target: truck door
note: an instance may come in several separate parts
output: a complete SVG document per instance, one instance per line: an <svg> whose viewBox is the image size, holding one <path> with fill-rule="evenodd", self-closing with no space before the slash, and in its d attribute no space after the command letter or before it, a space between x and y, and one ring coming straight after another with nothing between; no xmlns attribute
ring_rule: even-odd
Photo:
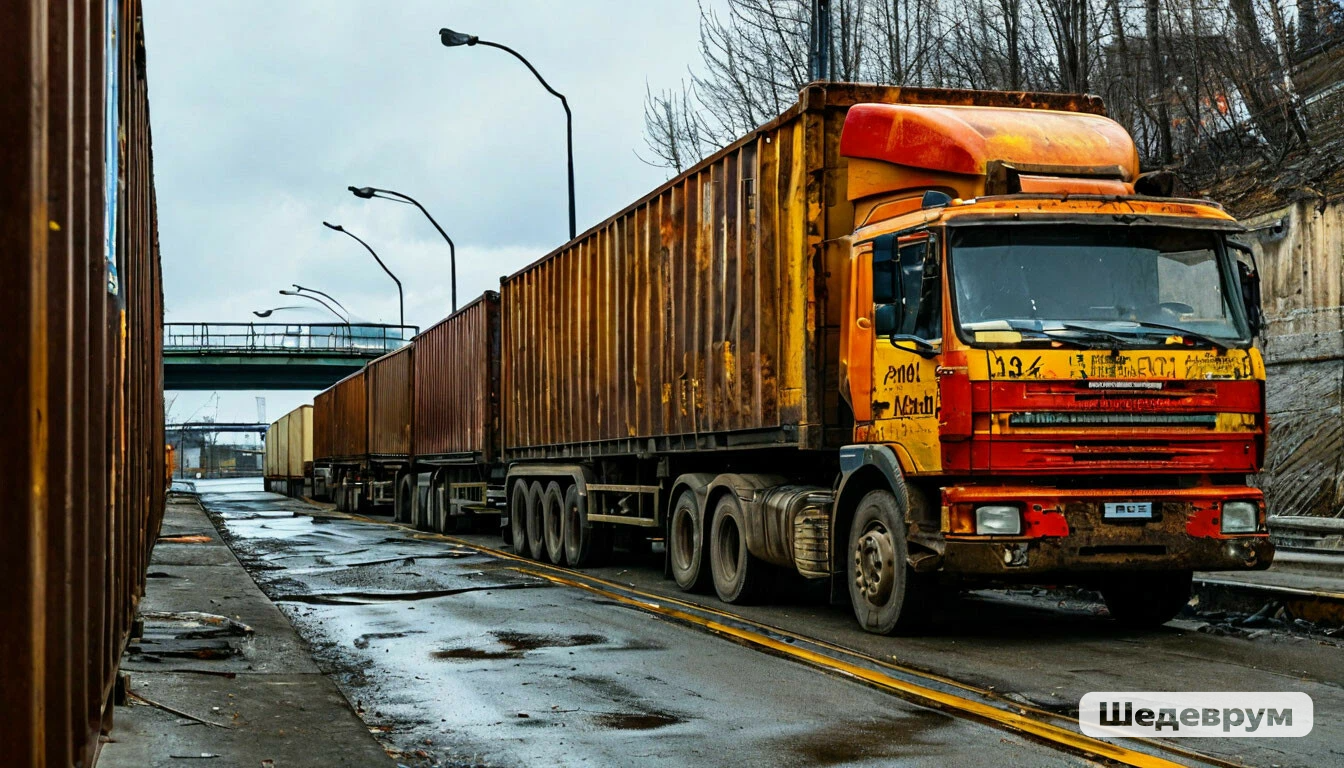
<svg viewBox="0 0 1344 768"><path fill-rule="evenodd" d="M873 426L870 441L900 445L918 472L929 472L941 469L941 449L939 435L939 388L937 370L942 338L942 289L937 239L929 232L876 238L872 255L873 305L872 410Z"/></svg>

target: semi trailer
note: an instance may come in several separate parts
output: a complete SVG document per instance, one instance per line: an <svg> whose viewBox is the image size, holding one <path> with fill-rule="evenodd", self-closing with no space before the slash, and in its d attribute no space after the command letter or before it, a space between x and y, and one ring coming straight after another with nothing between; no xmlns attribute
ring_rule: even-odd
<svg viewBox="0 0 1344 768"><path fill-rule="evenodd" d="M1098 588L1116 619L1133 624L1164 622L1186 604L1193 570L1266 569L1272 560L1262 493L1247 483L1265 456L1264 365L1253 342L1260 325L1258 276L1233 219L1211 201L1172 197L1168 176L1141 173L1133 141L1095 97L815 84L790 109L501 283L499 324L499 459L469 461L485 500L503 498L502 529L516 551L580 569L601 555L615 530L666 541L666 568L683 590L711 589L730 604L762 599L790 573L828 583L834 602L848 602L865 630L882 633L919 628L949 589L1006 583L1078 584ZM458 357L430 365L425 380L484 375ZM416 517L421 525L443 525L441 515Z"/></svg>
<svg viewBox="0 0 1344 768"><path fill-rule="evenodd" d="M264 481L266 490L291 496L309 495L310 489L305 486L311 473L313 461L313 406L305 403L269 425L266 432L264 452Z"/></svg>

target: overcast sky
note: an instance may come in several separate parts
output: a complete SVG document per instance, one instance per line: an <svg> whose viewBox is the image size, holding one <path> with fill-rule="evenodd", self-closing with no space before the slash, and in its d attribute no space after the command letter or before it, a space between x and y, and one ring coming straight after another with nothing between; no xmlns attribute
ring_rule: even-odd
<svg viewBox="0 0 1344 768"><path fill-rule="evenodd" d="M574 114L577 214L580 231L611 215L667 178L667 171L641 162L645 82L656 88L674 86L696 62L697 12L695 0L443 0L431 2L368 0L143 0L167 321L250 321L254 310L297 303L275 293L295 282L331 293L360 319L397 322L396 287L356 241L322 227L323 220L341 224L370 243L404 284L406 321L424 328L450 312L448 249L437 233L415 208L386 201L355 200L345 189L349 184L391 188L418 198L457 243L459 305L498 285L498 280L557 246L568 237L563 110L520 63L503 51L481 47L444 49L436 32L445 26L509 45L527 56L556 89L566 94ZM255 420L254 394L267 395L267 421L310 399L311 393L221 393L217 415L222 422ZM217 413L210 392L170 393L170 422ZM324 311L275 313L273 320L322 321Z"/></svg>

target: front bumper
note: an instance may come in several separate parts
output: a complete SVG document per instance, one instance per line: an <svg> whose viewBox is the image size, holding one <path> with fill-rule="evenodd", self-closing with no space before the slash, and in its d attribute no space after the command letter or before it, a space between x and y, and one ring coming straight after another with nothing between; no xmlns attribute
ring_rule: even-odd
<svg viewBox="0 0 1344 768"><path fill-rule="evenodd" d="M1154 490L1118 489L1065 490L1029 487L956 486L943 491L943 524L945 549L938 563L943 573L1011 580L1132 570L1263 570L1272 565L1274 550L1264 526L1263 496L1258 489L1236 486ZM1023 511L1024 524L1022 536L985 536L955 533L954 518L981 504L1014 504ZM1223 534L1220 529L1220 511L1223 501L1250 500L1261 506L1261 532L1250 534ZM1103 504L1108 501L1145 501L1153 503L1153 519L1140 521L1115 521L1103 519Z"/></svg>

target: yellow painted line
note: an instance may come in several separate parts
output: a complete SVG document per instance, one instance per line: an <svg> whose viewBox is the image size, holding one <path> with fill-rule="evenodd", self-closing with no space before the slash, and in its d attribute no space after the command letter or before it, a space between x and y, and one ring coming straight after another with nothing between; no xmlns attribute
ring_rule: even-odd
<svg viewBox="0 0 1344 768"><path fill-rule="evenodd" d="M663 615L757 647L853 678L911 700L938 708L962 713L977 719L1064 746L1081 753L1098 756L1138 768L1182 766L1176 762L1094 738L1042 721L1039 716L1068 720L1056 713L1012 703L1019 713L899 679L865 667L781 642L767 635L727 625L666 605L675 603L691 610L707 613L847 654L870 660L879 665L996 699L992 693L951 679L883 661L852 650L756 622L712 608L646 592L566 568L548 564L444 534L417 531L401 523L350 513L334 512L349 519L411 530L413 539L443 541L526 566L510 569L566 586L585 590L648 612ZM1238 764L1145 739L1137 741L1200 761L1230 766ZM596 584L571 579L548 571L569 573ZM610 585L611 591L596 585ZM637 599L620 592L638 595Z"/></svg>
<svg viewBox="0 0 1344 768"><path fill-rule="evenodd" d="M1107 758L1127 765L1140 767L1181 766L1175 762L1076 733L1027 716L898 679L880 672L793 646L762 634L733 627L654 602L637 599L557 575L523 569L519 569L558 584L590 591L631 606L705 628L715 633L863 681L873 686L898 693L904 698L918 700L943 709L956 711L1049 741L1065 745L1077 751Z"/></svg>

